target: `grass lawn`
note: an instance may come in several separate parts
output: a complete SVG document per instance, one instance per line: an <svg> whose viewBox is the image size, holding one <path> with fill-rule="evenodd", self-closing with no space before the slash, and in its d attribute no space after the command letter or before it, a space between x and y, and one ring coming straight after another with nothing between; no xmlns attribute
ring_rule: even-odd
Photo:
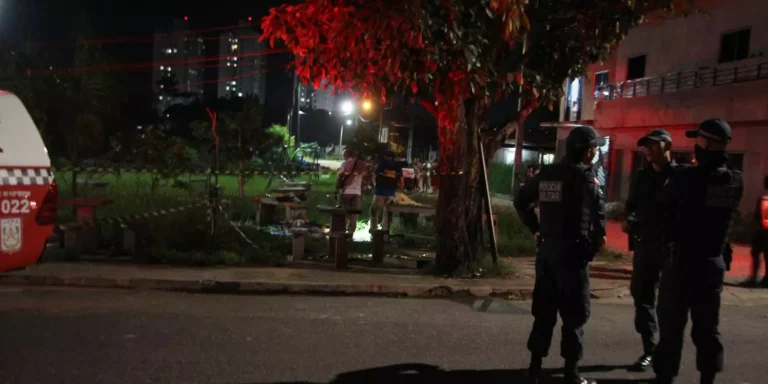
<svg viewBox="0 0 768 384"><path fill-rule="evenodd" d="M211 239L208 233L207 208L201 207L192 210L150 219L148 225L151 236L149 248L165 250L161 261L168 262L192 258L194 264L205 264L206 250L224 248L228 253L217 258L217 263L232 264L239 260L238 253L250 253L249 261L261 257L253 253L286 254L290 252L289 239L282 239L252 230L246 234L261 250L247 244L226 224L221 224L222 231L234 232L221 234L215 239ZM205 182L190 182L190 176L185 174L173 179L156 180L155 189L149 173L125 172L118 174L79 174L77 179L106 182L108 186L101 191L80 185L78 195L82 197L107 198L115 201L108 206L97 208L96 213L97 218L108 218L137 214L160 209L173 208L207 200ZM255 176L247 179L244 188L246 197L238 197L237 176L219 176L222 198L232 200L233 211L230 218L234 221L244 221L255 218L257 206L252 201L253 196L265 195L267 191L268 176ZM532 255L534 248L532 237L526 231L513 211L508 208L495 207L494 212L499 218L499 250L501 256ZM335 181L334 175L320 175L308 198L307 205L307 214L310 221L328 225L329 217L318 211L317 205L335 205L333 196ZM56 173L60 198L72 197L72 174L68 172ZM363 213L359 219L359 228L366 226L369 219L368 209L373 197L365 194L362 204ZM59 206L59 222L64 223L74 221L73 209L67 206ZM435 236L432 224L425 227L408 227L408 232L429 236ZM435 204L436 196L415 194L410 196L413 200L427 204ZM369 243L360 243L350 249L371 252ZM418 248L434 248L434 242L419 243ZM301 176L294 181L312 181L310 176ZM191 179L204 180L206 175L192 175ZM106 238L117 229L104 229ZM231 242L244 243L237 247L230 246ZM272 184L278 186L281 182L277 177ZM415 216L409 223L415 223ZM405 243L411 247L417 244ZM220 246L211 247L212 243Z"/></svg>

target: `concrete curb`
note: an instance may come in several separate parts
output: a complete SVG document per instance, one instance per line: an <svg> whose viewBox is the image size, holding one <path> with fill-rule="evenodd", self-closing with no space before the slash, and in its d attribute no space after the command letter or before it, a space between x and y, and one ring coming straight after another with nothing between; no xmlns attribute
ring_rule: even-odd
<svg viewBox="0 0 768 384"><path fill-rule="evenodd" d="M55 286L90 288L106 288L174 291L197 293L244 294L279 294L330 295L382 296L393 297L502 297L512 300L526 300L532 297L532 287L511 288L486 285L469 286L457 284L364 284L292 282L244 281L183 280L138 278L127 279L96 277L73 277L14 275L0 275L0 285Z"/></svg>

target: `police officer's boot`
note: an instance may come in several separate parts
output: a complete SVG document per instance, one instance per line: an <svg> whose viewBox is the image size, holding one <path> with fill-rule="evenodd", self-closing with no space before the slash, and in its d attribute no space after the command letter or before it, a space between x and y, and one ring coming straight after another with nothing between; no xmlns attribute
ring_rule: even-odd
<svg viewBox="0 0 768 384"><path fill-rule="evenodd" d="M700 378L700 384L714 384L716 374L713 372L702 372Z"/></svg>
<svg viewBox="0 0 768 384"><path fill-rule="evenodd" d="M534 354L532 355L528 371L528 384L539 384L543 359L542 357Z"/></svg>
<svg viewBox="0 0 768 384"><path fill-rule="evenodd" d="M637 372L643 372L648 370L652 365L652 361L653 351L655 348L655 344L653 340L653 336L643 335L642 337L644 353L638 359L631 367L630 370Z"/></svg>
<svg viewBox="0 0 768 384"><path fill-rule="evenodd" d="M580 376L578 372L578 362L574 361L570 361L566 360L564 374L564 383L571 384L596 384L595 380L586 379Z"/></svg>

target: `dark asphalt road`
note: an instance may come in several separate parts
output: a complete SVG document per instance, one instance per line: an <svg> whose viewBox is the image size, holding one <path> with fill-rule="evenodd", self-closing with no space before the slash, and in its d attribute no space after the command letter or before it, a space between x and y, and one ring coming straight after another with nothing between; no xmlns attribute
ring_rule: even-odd
<svg viewBox="0 0 768 384"><path fill-rule="evenodd" d="M519 383L528 357L525 344L531 321L527 303L496 302L484 311L473 309L473 300L459 301L334 297L263 297L200 295L154 292L17 288L1 287L0 292L0 383L272 383L276 382L397 383ZM622 366L636 358L640 343L633 331L632 307L625 304L597 304L587 330L586 368L601 383L634 383L652 377L648 374L630 374ZM768 383L765 359L768 342L768 307L725 307L722 318L727 359L726 371L719 383ZM688 340L685 353L682 383L695 383L694 349ZM553 368L561 364L558 337L547 365Z"/></svg>

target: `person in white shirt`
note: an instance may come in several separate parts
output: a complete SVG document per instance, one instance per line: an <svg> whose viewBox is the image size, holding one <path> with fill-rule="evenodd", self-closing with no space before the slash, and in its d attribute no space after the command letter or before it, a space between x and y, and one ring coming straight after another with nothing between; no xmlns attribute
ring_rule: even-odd
<svg viewBox="0 0 768 384"><path fill-rule="evenodd" d="M359 159L351 150L347 149L344 155L345 160L340 167L337 178L337 191L341 192L339 204L342 208L357 210L361 210L361 194L363 177L367 170L367 166L365 162ZM354 233L356 229L358 215L348 215L347 230L348 234Z"/></svg>

